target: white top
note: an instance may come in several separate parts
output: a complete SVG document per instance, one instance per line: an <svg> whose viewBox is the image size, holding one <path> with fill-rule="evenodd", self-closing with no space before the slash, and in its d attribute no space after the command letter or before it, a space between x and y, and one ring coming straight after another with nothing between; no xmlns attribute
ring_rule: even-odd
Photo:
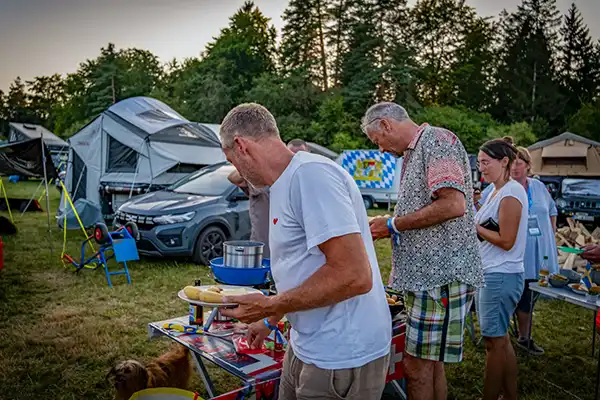
<svg viewBox="0 0 600 400"><path fill-rule="evenodd" d="M480 209L475 216L475 223L481 224L491 217L497 224L499 220L499 209L502 199L509 197L514 197L521 203L522 209L516 241L510 250L506 251L501 248L486 241L481 241L479 247L482 260L484 273L524 273L524 267L523 263L527 240L528 218L528 199L527 194L522 185L511 179L492 197L488 196Z"/></svg>
<svg viewBox="0 0 600 400"><path fill-rule="evenodd" d="M284 292L297 287L325 264L326 259L318 246L332 238L354 233L361 233L371 267L373 286L370 292L327 307L287 314L292 327L291 342L295 354L304 363L313 364L322 369L338 369L357 368L388 354L391 342L391 319L369 226L368 219L359 189L349 174L338 165L324 157L304 152L298 152L283 173L270 188L270 224L271 270L278 291Z"/></svg>

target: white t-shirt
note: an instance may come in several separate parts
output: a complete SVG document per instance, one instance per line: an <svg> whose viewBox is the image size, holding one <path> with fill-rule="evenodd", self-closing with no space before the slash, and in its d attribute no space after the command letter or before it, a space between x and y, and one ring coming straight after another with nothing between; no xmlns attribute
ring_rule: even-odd
<svg viewBox="0 0 600 400"><path fill-rule="evenodd" d="M475 216L475 223L481 224L491 217L497 224L499 220L499 209L502 199L509 197L514 197L521 203L522 209L516 241L510 250L506 251L501 248L486 241L481 241L479 247L482 260L484 273L524 273L524 267L523 262L527 240L528 218L528 201L527 194L522 185L511 179L503 186L495 196L488 196L480 209Z"/></svg>
<svg viewBox="0 0 600 400"><path fill-rule="evenodd" d="M361 233L371 266L373 286L370 292L327 307L287 314L292 327L291 342L295 354L304 363L313 364L322 369L338 369L357 368L388 354L391 342L391 319L369 226L368 219L359 189L351 176L338 165L326 158L305 152L298 152L283 173L270 188L270 226L271 270L278 291L283 292L296 288L326 263L326 258L318 246L332 238L354 233Z"/></svg>

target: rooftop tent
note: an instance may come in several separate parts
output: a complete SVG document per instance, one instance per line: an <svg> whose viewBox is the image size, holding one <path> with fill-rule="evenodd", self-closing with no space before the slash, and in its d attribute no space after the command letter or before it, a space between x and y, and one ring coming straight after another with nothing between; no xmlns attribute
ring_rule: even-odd
<svg viewBox="0 0 600 400"><path fill-rule="evenodd" d="M187 174L204 166L226 160L219 141L212 129L202 124L192 123L163 103L155 99L144 97L136 97L124 100L112 106L69 139L70 148L66 182L67 189L73 200L84 198L101 206L105 217L111 216L122 203L132 195L162 187L173 183Z"/></svg>
<svg viewBox="0 0 600 400"><path fill-rule="evenodd" d="M56 168L63 168L67 157L68 149L68 143L42 126L33 124L11 122L9 125L9 143L19 142L34 139L38 139L42 137Z"/></svg>
<svg viewBox="0 0 600 400"><path fill-rule="evenodd" d="M538 142L528 148L532 157L532 174L542 176L559 176L600 177L600 143L574 134L569 132L566 132L553 138Z"/></svg>
<svg viewBox="0 0 600 400"><path fill-rule="evenodd" d="M37 139L41 138L43 133L44 142L49 150L60 150L68 147L68 143L42 126L32 124L11 122L9 125L9 142L17 142L32 139Z"/></svg>
<svg viewBox="0 0 600 400"><path fill-rule="evenodd" d="M18 175L33 178L44 178L44 163L43 154L48 152L47 147L43 150L44 145L40 138L8 143L0 145L0 175ZM55 179L57 175L56 170L51 162L50 158L46 158L46 174L49 179Z"/></svg>

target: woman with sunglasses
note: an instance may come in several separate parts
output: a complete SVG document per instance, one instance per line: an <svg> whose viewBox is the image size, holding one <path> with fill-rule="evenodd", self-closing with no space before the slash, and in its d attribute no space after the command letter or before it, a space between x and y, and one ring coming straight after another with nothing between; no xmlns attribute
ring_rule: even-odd
<svg viewBox="0 0 600 400"><path fill-rule="evenodd" d="M480 149L478 156L479 167L484 179L493 187L475 217L476 228L480 243L479 247L483 266L485 286L479 290L477 298L477 309L480 328L486 344L486 363L484 379L484 400L497 400L501 393L506 400L516 399L517 387L517 366L515 354L508 333L509 322L523 291L524 281L524 258L527 236L528 209L527 194L523 186L510 177L511 167L517 156L517 149L510 143L501 139L487 141Z"/></svg>

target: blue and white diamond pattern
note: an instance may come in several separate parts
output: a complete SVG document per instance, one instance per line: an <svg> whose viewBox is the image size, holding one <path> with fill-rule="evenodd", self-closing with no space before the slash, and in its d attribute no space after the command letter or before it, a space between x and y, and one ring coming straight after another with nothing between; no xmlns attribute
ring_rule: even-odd
<svg viewBox="0 0 600 400"><path fill-rule="evenodd" d="M353 177L359 188L366 189L388 189L392 187L395 175L397 159L394 156L374 150L351 150L349 151L344 151L342 155L341 166Z"/></svg>

